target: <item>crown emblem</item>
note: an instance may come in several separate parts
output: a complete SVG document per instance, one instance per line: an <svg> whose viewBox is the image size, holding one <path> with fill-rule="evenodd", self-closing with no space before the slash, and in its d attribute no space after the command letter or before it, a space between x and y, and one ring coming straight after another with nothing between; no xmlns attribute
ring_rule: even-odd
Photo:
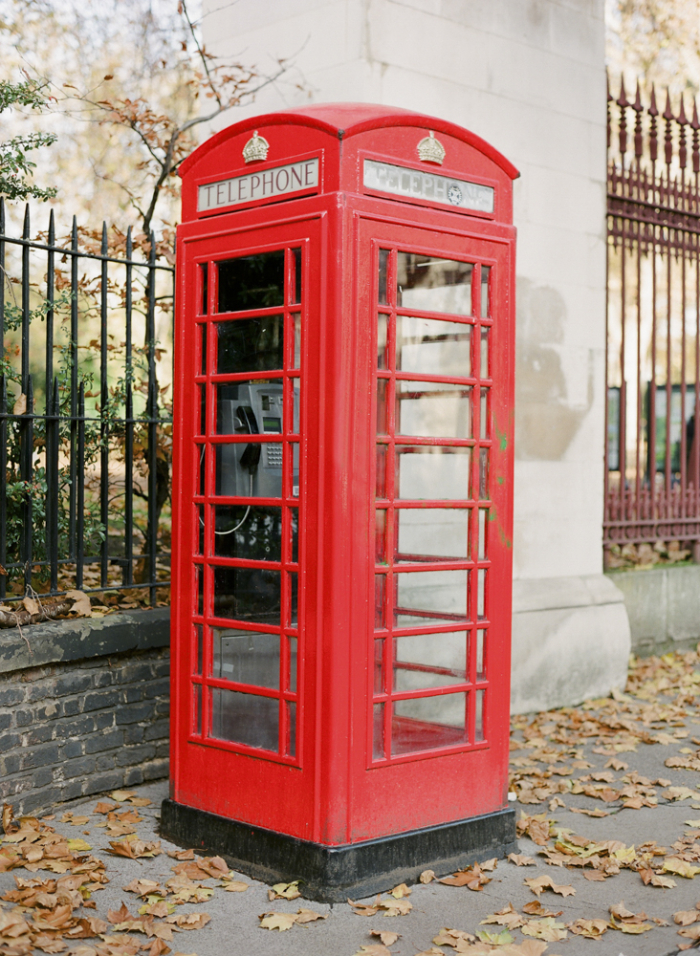
<svg viewBox="0 0 700 956"><path fill-rule="evenodd" d="M269 144L265 138L260 137L256 129L253 135L246 144L243 150L243 156L246 163L254 161L265 160L269 149Z"/></svg>
<svg viewBox="0 0 700 956"><path fill-rule="evenodd" d="M419 143L417 148L420 161L435 163L441 165L445 157L445 149L441 143L435 138L433 131L430 131L429 136L422 139Z"/></svg>

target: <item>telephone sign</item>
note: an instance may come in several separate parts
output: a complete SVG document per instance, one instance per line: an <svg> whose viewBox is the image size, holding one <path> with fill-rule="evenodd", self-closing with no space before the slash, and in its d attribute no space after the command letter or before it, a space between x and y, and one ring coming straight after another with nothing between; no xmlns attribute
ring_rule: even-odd
<svg viewBox="0 0 700 956"><path fill-rule="evenodd" d="M163 803L162 833L179 842L222 854L234 868L266 880L303 880L305 896L329 901L381 891L431 868L443 874L482 856L503 853L515 840L514 815L507 802L511 594L515 234L512 224L512 165L489 144L454 124L406 111L366 105L329 105L261 116L232 126L205 142L183 165L183 221L178 234L173 506L171 798Z"/></svg>

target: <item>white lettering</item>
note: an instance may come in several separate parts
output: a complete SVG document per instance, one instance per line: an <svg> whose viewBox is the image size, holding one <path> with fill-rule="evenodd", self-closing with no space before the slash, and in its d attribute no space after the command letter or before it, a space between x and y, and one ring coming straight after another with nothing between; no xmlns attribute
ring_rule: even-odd
<svg viewBox="0 0 700 956"><path fill-rule="evenodd" d="M459 179L406 168L371 160L364 161L363 185L368 189L388 193L409 199L416 198L448 205L452 208L469 209L493 214L495 190L491 187Z"/></svg>
<svg viewBox="0 0 700 956"><path fill-rule="evenodd" d="M318 187L319 183L319 159L314 159L273 168L258 174L249 174L213 183L198 186L198 212L204 212L262 198L268 198Z"/></svg>

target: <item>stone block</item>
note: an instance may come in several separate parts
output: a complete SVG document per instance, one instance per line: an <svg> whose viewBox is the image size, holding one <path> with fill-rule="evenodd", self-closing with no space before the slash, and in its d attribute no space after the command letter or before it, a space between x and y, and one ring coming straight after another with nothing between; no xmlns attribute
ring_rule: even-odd
<svg viewBox="0 0 700 956"><path fill-rule="evenodd" d="M96 690L85 695L83 706L83 712L87 712L114 708L122 702L122 693L119 689L106 689Z"/></svg>
<svg viewBox="0 0 700 956"><path fill-rule="evenodd" d="M99 753L117 748L123 745L123 730L114 729L105 733L92 735L86 738L84 742L84 751L86 754Z"/></svg>
<svg viewBox="0 0 700 956"><path fill-rule="evenodd" d="M155 704L151 701L145 701L140 703L122 706L116 713L115 718L118 725L138 722L147 720L151 718L155 710Z"/></svg>
<svg viewBox="0 0 700 956"><path fill-rule="evenodd" d="M56 742L50 742L22 752L21 759L21 767L23 771L55 764L59 762L59 744Z"/></svg>

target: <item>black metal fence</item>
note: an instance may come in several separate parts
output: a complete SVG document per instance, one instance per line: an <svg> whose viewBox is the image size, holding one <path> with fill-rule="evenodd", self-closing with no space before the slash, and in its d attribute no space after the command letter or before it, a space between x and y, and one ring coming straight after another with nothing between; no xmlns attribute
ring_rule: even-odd
<svg viewBox="0 0 700 956"><path fill-rule="evenodd" d="M53 211L46 232L31 238L29 207L21 229L8 229L5 206L0 199L0 557L0 603L21 599L29 592L60 594L72 589L121 593L120 601L156 604L169 584L169 488L172 417L168 399L172 375L171 346L174 269L159 253L153 235L136 237L103 227L100 233L78 228L74 218L70 234L57 241Z"/></svg>

